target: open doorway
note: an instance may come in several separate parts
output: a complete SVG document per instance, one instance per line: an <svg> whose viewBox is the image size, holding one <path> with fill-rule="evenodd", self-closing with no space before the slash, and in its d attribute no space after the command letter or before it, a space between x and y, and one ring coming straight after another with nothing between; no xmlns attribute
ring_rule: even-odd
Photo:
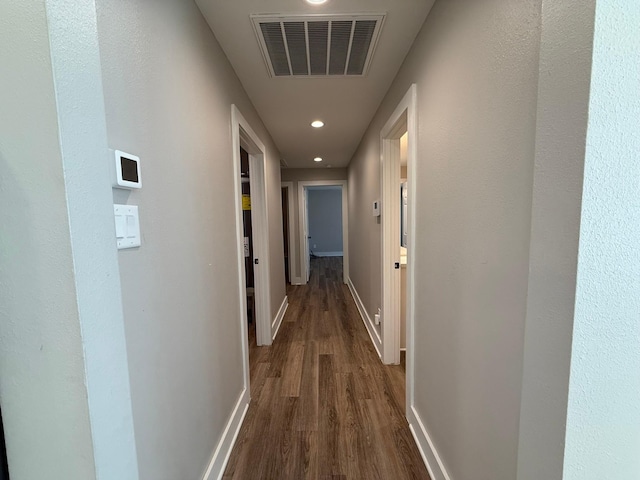
<svg viewBox="0 0 640 480"><path fill-rule="evenodd" d="M312 266L312 258L329 256L342 258L343 283L347 284L349 263L348 240L348 227L347 182L343 180L327 181L303 181L298 183L299 216L301 255L301 274L303 285L309 282Z"/></svg>
<svg viewBox="0 0 640 480"><path fill-rule="evenodd" d="M414 232L416 148L416 88L412 86L391 116L381 131L382 222L383 280L382 291L382 359L385 364L399 364L401 360L401 349L406 350L407 408L412 404L413 390L413 290Z"/></svg>
<svg viewBox="0 0 640 480"><path fill-rule="evenodd" d="M9 480L9 475L7 458L3 424L2 419L2 414L0 410L0 480Z"/></svg>
<svg viewBox="0 0 640 480"><path fill-rule="evenodd" d="M256 345L271 345L272 341L271 305L269 275L270 269L267 215L265 160L265 147L238 109L233 104L231 109L232 125L232 141L235 184L234 189L235 194L236 230L238 266L238 287L240 310L240 326L242 338L243 364L245 383L245 395L249 395L249 313L255 326ZM245 231L245 220L249 220L247 227ZM252 283L254 291L248 291Z"/></svg>
<svg viewBox="0 0 640 480"><path fill-rule="evenodd" d="M285 263L285 275L287 284L293 284L294 282L296 267L296 259L294 253L294 210L294 189L293 182L281 182L282 199L283 229L283 236Z"/></svg>
<svg viewBox="0 0 640 480"><path fill-rule="evenodd" d="M251 174L249 160L249 154L244 148L240 147L241 171L242 211L243 237L244 270L245 274L245 292L247 308L249 346L257 345L256 312L254 266L254 260L255 258L252 220L251 201Z"/></svg>

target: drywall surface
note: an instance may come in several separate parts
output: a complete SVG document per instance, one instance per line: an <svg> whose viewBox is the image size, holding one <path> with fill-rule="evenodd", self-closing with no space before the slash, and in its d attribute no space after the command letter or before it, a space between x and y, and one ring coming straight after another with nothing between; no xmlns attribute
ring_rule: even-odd
<svg viewBox="0 0 640 480"><path fill-rule="evenodd" d="M293 223L290 227L294 230L293 255L296 260L292 281L301 281L301 274L302 256L300 244L298 185L298 181L348 180L347 168L318 169L320 168L298 169L283 168L281 171L281 178L283 182L293 182L293 205L289 207L293 210L294 219Z"/></svg>
<svg viewBox="0 0 640 480"><path fill-rule="evenodd" d="M371 124L349 168L350 258L351 278L371 317L381 302L381 226L371 214L371 201L380 198L380 130L413 82L417 84L419 133L416 170L415 321L415 407L452 479L509 480L516 478L523 346L528 273L538 68L539 32L541 1L497 0L439 0L435 4L391 88Z"/></svg>
<svg viewBox="0 0 640 480"><path fill-rule="evenodd" d="M518 460L518 480L562 479L568 389L573 325L584 162L587 127L595 0L573 3L545 0L542 11L542 33L541 37L533 194L529 277Z"/></svg>
<svg viewBox="0 0 640 480"><path fill-rule="evenodd" d="M283 168L281 171L281 175L282 181L291 181L295 182L300 181L310 181L333 180L347 180L348 176L346 168L318 169L308 168L310 169L299 169ZM298 188L296 184L294 188Z"/></svg>
<svg viewBox="0 0 640 480"><path fill-rule="evenodd" d="M637 32L640 21L640 4L634 0L617 0L596 3L592 75L585 166L573 342L566 436L564 480L592 480L604 478L634 480L640 478L640 250L640 163L637 156L640 151L640 37Z"/></svg>
<svg viewBox="0 0 640 480"><path fill-rule="evenodd" d="M114 201L139 206L142 240L141 248L120 251L119 256L140 480L201 479L243 387L241 339L235 223L231 123L231 104L235 104L266 146L272 305L274 317L285 296L281 214L279 154L195 3L176 0L149 1L145 0L126 1L107 0L98 2L98 21L109 146L141 156L143 188L134 192L114 191Z"/></svg>
<svg viewBox="0 0 640 480"><path fill-rule="evenodd" d="M95 5L93 1L78 3L74 0L50 0L47 5L49 32L65 183L78 310L80 318L89 406L97 480L138 480L138 474L132 414L126 345L113 212L110 170L101 73Z"/></svg>
<svg viewBox="0 0 640 480"><path fill-rule="evenodd" d="M91 432L80 324L76 296L63 167L60 145L45 4L42 0L30 2L0 2L0 57L3 61L0 76L0 212L0 397L12 480L30 480L56 477L71 480L90 480L96 478Z"/></svg>
<svg viewBox="0 0 640 480"><path fill-rule="evenodd" d="M324 189L317 189L313 188L308 190L308 214L310 245L312 252L318 255L332 254L342 253L343 249L342 208L342 188Z"/></svg>

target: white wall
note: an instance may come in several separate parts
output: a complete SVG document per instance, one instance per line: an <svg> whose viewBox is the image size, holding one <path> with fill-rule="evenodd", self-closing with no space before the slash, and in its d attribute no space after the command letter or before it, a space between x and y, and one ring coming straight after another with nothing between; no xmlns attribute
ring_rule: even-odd
<svg viewBox="0 0 640 480"><path fill-rule="evenodd" d="M573 326L583 176L588 112L595 0L573 3L548 1L544 6L542 15L535 156L526 323L519 441L518 480L530 480L562 478L569 375Z"/></svg>
<svg viewBox="0 0 640 480"><path fill-rule="evenodd" d="M94 6L92 2L52 1L0 6L0 52L3 62L0 91L0 161L2 217L2 265L0 313L1 396L11 478L16 480L38 478L99 479L138 479L119 282L116 256L103 101Z"/></svg>
<svg viewBox="0 0 640 480"><path fill-rule="evenodd" d="M0 75L0 173L0 319L0 398L6 435L11 478L17 480L47 478L54 470L63 478L82 480L95 478L80 327L76 301L62 160L58 138L57 117L45 6L44 0L27 3L3 1L0 5L0 56L3 66Z"/></svg>
<svg viewBox="0 0 640 480"><path fill-rule="evenodd" d="M585 168L573 342L563 478L567 480L592 480L604 478L631 480L640 478L640 198L640 135L640 34L640 4L634 0L616 0L596 3L595 31Z"/></svg>
<svg viewBox="0 0 640 480"><path fill-rule="evenodd" d="M280 193L279 154L202 15L192 1L166 0L152 2L105 0L97 3L109 146L141 156L144 185L142 191L114 193L114 201L140 205L142 248L120 252L119 259L131 376L133 409L141 480L201 479L243 387L241 342L247 342L240 335L237 270L231 130L231 105L235 103L266 146L272 305L274 317L285 296Z"/></svg>
<svg viewBox="0 0 640 480"><path fill-rule="evenodd" d="M541 1L499 0L437 0L393 84L371 124L349 168L351 278L371 317L381 303L381 225L370 215L371 201L380 198L380 130L413 82L417 84L419 133L416 170L415 321L415 407L452 479L509 480L516 478L523 347L527 290L534 153Z"/></svg>
<svg viewBox="0 0 640 480"><path fill-rule="evenodd" d="M318 255L342 253L343 249L342 208L342 189L338 188L329 189L325 188L318 189L314 188L308 190L308 215L310 243L310 247L313 252Z"/></svg>

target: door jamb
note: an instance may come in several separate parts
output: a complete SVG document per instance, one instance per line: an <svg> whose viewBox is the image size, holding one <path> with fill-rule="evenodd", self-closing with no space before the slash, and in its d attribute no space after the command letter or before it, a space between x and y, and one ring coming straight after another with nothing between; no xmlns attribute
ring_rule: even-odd
<svg viewBox="0 0 640 480"><path fill-rule="evenodd" d="M400 137L404 131L408 132L408 245L407 265L406 372L407 413L413 404L414 392L415 324L415 280L414 275L415 253L415 211L416 203L415 186L417 155L417 88L413 83L382 129L380 135L381 148L382 232L383 297L382 302L382 359L384 364L398 364L400 360L400 271L395 269L395 263L400 261L400 198L399 191L400 169L399 161Z"/></svg>
<svg viewBox="0 0 640 480"><path fill-rule="evenodd" d="M293 256L295 235L294 228L294 194L293 196L294 184L290 181L285 182L281 182L281 188L286 188L289 207L288 210L288 219L289 225L288 234L289 238L288 244L289 266L289 278L292 285L296 284L296 277L293 275L296 270L296 259L294 255Z"/></svg>
<svg viewBox="0 0 640 480"><path fill-rule="evenodd" d="M300 250L301 270L301 284L307 284L307 269L306 262L304 258L304 229L303 227L306 216L305 196L307 187L314 186L342 186L342 216L343 238L343 283L346 284L349 277L349 256L348 233L348 189L347 180L319 180L315 181L298 181L298 201L299 223Z"/></svg>
<svg viewBox="0 0 640 480"><path fill-rule="evenodd" d="M251 191L254 257L259 260L259 264L255 265L254 272L256 319L256 339L258 345L271 345L272 339L270 287L269 276L270 269L268 228L267 215L268 210L266 190L266 150L264 145L236 106L231 105L233 162L234 166L234 189L236 221L236 237L239 275L238 276L241 313L240 318L241 324L245 387L249 386L249 371L247 317L247 309L245 288L246 282L243 240L244 236L242 225L242 203L240 146L249 153L250 183Z"/></svg>

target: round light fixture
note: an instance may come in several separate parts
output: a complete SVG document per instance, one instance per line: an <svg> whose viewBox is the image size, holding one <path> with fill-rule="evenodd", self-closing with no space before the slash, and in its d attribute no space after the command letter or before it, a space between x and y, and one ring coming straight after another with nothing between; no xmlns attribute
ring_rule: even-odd
<svg viewBox="0 0 640 480"><path fill-rule="evenodd" d="M314 157L314 162L321 162L324 160L320 157L316 157L315 159Z"/></svg>
<svg viewBox="0 0 640 480"><path fill-rule="evenodd" d="M323 122L320 120L316 120L311 123L311 125L312 127L317 128L321 128L324 126L324 122Z"/></svg>
<svg viewBox="0 0 640 480"><path fill-rule="evenodd" d="M314 5L318 5L326 3L327 0L305 0L309 3Z"/></svg>

